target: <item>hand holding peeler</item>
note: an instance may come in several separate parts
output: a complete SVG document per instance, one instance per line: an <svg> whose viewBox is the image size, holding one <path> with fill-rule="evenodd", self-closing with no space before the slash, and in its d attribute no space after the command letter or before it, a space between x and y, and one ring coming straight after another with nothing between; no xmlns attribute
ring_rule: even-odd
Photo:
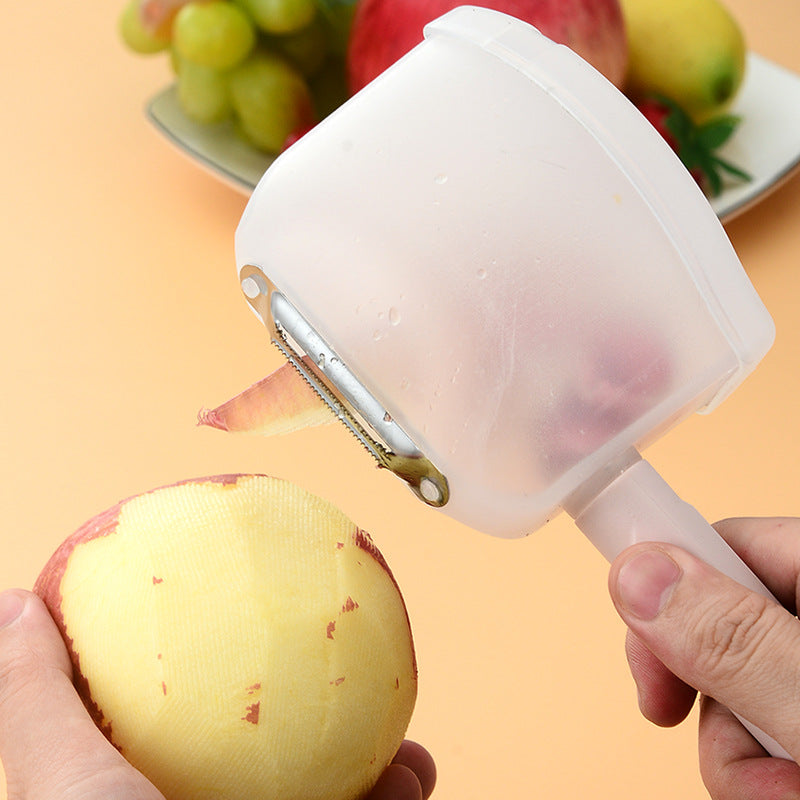
<svg viewBox="0 0 800 800"><path fill-rule="evenodd" d="M244 295L276 344L383 467L405 480L422 501L475 529L504 538L528 535L564 509L609 560L640 539L677 543L756 592L772 595L700 515L681 500L638 453L685 418L712 410L754 369L773 343L774 326L704 195L667 144L624 96L579 57L518 20L484 8L462 6L426 26L424 41L280 156L263 176L248 204L236 233L236 262ZM790 758L776 741L743 722L772 755Z"/></svg>

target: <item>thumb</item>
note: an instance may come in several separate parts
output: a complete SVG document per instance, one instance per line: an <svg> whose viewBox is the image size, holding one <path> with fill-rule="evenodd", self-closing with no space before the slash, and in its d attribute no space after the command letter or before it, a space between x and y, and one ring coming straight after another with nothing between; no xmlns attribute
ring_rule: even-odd
<svg viewBox="0 0 800 800"><path fill-rule="evenodd" d="M20 590L10 590L0 594L0 755L6 774L9 800L56 800L69 796L79 796L88 800L112 797L119 800L162 800L160 793L115 750L93 723L71 683L72 672L69 657L58 630L42 601L34 594Z"/></svg>
<svg viewBox="0 0 800 800"><path fill-rule="evenodd" d="M609 579L611 596L619 613L630 629L665 666L681 680L736 712L779 742L796 760L800 759L800 734L796 725L800 712L800 697L797 693L797 676L800 672L800 624L796 618L772 600L750 591L680 548L664 544L644 543L629 548L613 563Z"/></svg>

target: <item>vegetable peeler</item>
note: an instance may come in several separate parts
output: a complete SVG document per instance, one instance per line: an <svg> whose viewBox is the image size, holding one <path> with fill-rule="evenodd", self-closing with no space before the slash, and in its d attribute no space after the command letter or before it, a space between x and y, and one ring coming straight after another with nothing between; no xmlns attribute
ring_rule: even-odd
<svg viewBox="0 0 800 800"><path fill-rule="evenodd" d="M698 512L681 500L638 453L684 418L713 410L755 367L771 346L775 329L708 201L668 145L624 96L577 55L515 18L484 8L461 6L427 25L423 42L294 144L268 168L247 205L236 234L236 262L243 293L275 343L382 466L404 479L421 500L471 527L503 538L530 534L563 509L609 560L638 540L658 540L679 544L752 589L772 596ZM779 744L744 722L771 754L789 758Z"/></svg>

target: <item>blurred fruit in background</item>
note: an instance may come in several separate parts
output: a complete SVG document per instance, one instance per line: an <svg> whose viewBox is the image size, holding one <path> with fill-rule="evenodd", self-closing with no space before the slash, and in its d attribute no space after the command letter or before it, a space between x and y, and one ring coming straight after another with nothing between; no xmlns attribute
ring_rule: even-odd
<svg viewBox="0 0 800 800"><path fill-rule="evenodd" d="M695 122L702 122L724 111L736 95L743 81L746 61L746 47L743 33L728 9L717 0L621 0L630 42L630 58L626 90L635 100L650 94L659 94L678 104Z"/></svg>
<svg viewBox="0 0 800 800"><path fill-rule="evenodd" d="M200 124L232 123L235 131L256 149L275 154L347 99L344 57L356 0L128 0L120 15L119 30L124 42L133 52L144 55L168 52L175 75L179 105L187 117Z"/></svg>
<svg viewBox="0 0 800 800"><path fill-rule="evenodd" d="M257 147L268 152L275 152L282 148L288 136L299 128L308 128L313 119L313 109L310 91L301 73L277 54L264 50L259 50L230 72L229 85L232 103L243 135Z"/></svg>
<svg viewBox="0 0 800 800"><path fill-rule="evenodd" d="M185 116L200 124L228 124L252 146L269 154L279 153L422 40L422 26L456 6L460 0L127 0L119 20L120 35L131 50L142 55L169 52L176 79L178 100ZM740 90L745 73L746 45L742 30L721 0L484 0L475 4L500 10L532 24L551 39L569 46L623 90L667 141L708 195L719 194L726 180L748 180L745 173L715 152L733 135L740 119L725 112Z"/></svg>
<svg viewBox="0 0 800 800"><path fill-rule="evenodd" d="M553 41L567 45L620 88L625 79L628 53L623 17L618 0L486 0L475 4L508 14L532 25ZM422 40L424 25L462 4L464 0L358 0L350 38L347 67L351 92L359 90Z"/></svg>
<svg viewBox="0 0 800 800"><path fill-rule="evenodd" d="M741 181L750 181L750 177L746 172L718 154L718 150L734 133L740 122L740 118L734 115L722 114L702 123L695 123L681 107L666 97L652 94L637 102L637 107L673 149L700 187L707 195L716 196L721 193L725 176Z"/></svg>
<svg viewBox="0 0 800 800"><path fill-rule="evenodd" d="M744 34L734 17L721 0L620 0L629 41L629 61L625 91L678 155L706 194L717 197L723 189L725 180L746 181L750 178L744 171L716 152L733 135L741 119L725 112L740 91L745 74L747 50Z"/></svg>

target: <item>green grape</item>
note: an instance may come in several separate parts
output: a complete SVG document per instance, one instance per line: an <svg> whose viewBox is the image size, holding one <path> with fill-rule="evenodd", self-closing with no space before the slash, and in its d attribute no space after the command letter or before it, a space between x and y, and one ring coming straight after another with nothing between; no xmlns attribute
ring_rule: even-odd
<svg viewBox="0 0 800 800"><path fill-rule="evenodd" d="M140 54L151 54L163 51L169 47L170 41L169 33L152 32L144 26L139 11L139 0L128 0L119 18L119 33L124 43L133 51Z"/></svg>
<svg viewBox="0 0 800 800"><path fill-rule="evenodd" d="M226 0L213 0L206 2L195 0L182 7L176 16L173 25L173 43L176 51L182 59L204 66L220 70L229 69L243 61L251 51L256 41L255 30L249 18L237 5Z"/></svg>
<svg viewBox="0 0 800 800"><path fill-rule="evenodd" d="M262 150L273 153L279 152L290 133L311 125L313 118L311 95L307 85L299 72L278 55L263 51L257 51L230 73L229 82L232 103L243 134L250 143Z"/></svg>
<svg viewBox="0 0 800 800"><path fill-rule="evenodd" d="M322 20L316 17L310 24L298 32L281 36L269 37L268 42L270 47L274 48L285 57L307 77L314 76L322 66L327 56L328 48L326 31Z"/></svg>
<svg viewBox="0 0 800 800"><path fill-rule="evenodd" d="M224 120L232 114L232 107L226 73L188 61L183 61L179 64L177 84L179 101L182 109L189 118L201 123L216 123Z"/></svg>
<svg viewBox="0 0 800 800"><path fill-rule="evenodd" d="M309 25L314 18L317 12L315 0L234 0L246 10L255 22L257 26L267 33L280 35L297 32Z"/></svg>

